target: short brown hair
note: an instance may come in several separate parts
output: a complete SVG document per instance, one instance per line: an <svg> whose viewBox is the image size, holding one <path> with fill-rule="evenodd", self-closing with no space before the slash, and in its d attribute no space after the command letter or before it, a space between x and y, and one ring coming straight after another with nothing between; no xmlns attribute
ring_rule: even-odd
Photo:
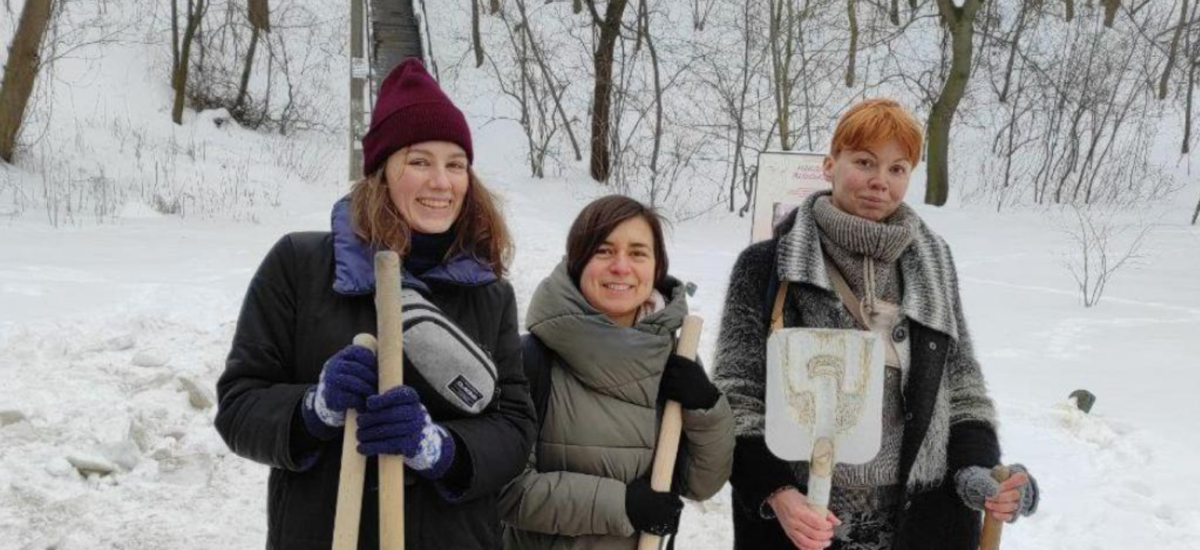
<svg viewBox="0 0 1200 550"><path fill-rule="evenodd" d="M450 230L454 232L455 238L448 252L449 257L459 252L469 254L487 263L497 276L505 276L514 249L508 229L494 197L483 184L472 168L468 168L468 186L462 209ZM411 244L411 228L402 217L390 197L383 167L374 173L356 182L351 189L352 222L356 234L366 242L392 250L403 256L408 252Z"/></svg>
<svg viewBox="0 0 1200 550"><path fill-rule="evenodd" d="M650 226L653 238L655 264L654 287L658 287L668 272L669 263L662 226L664 221L657 210L628 197L620 195L609 195L595 200L583 208L574 221L567 236L567 271L577 287L583 270L596 252L616 227L628 220L637 217L644 219Z"/></svg>
<svg viewBox="0 0 1200 550"><path fill-rule="evenodd" d="M895 139L904 151L907 158L914 167L918 164L921 156L923 138L921 127L910 113L896 101L884 98L876 98L862 101L854 105L840 117L831 141L830 155L836 157L843 150L862 150Z"/></svg>

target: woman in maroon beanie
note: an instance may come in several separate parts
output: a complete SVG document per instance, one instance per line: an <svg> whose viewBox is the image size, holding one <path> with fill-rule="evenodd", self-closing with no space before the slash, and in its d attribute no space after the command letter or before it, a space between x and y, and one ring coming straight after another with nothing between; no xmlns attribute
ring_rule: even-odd
<svg viewBox="0 0 1200 550"><path fill-rule="evenodd" d="M504 276L513 245L494 199L472 170L473 150L467 121L417 59L408 59L384 79L364 144L364 177L333 207L331 232L289 233L272 248L249 285L225 370L219 382L218 429L233 452L269 466L268 549L328 549L331 545L346 409L358 410L358 452L371 457L383 454L402 456L406 465L405 522L407 549L499 547L498 491L522 470L533 443L535 420L522 367L514 293ZM376 361L370 350L349 344L356 333L375 333L373 254L384 248L403 256L405 385L377 395ZM358 547L378 548L378 481L373 457L368 464Z"/></svg>

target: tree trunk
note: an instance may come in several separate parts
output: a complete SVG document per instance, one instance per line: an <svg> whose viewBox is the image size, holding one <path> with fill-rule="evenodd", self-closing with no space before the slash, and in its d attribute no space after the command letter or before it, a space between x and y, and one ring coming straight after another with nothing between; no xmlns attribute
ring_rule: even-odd
<svg viewBox="0 0 1200 550"><path fill-rule="evenodd" d="M610 176L611 166L610 135L610 115L613 83L612 78L615 45L619 35L621 20L628 0L612 0L608 3L604 19L600 21L600 32L599 41L594 56L595 83L594 88L591 127L591 161L590 172L593 179L599 182L606 182Z"/></svg>
<svg viewBox="0 0 1200 550"><path fill-rule="evenodd" d="M1179 42L1186 24L1186 19L1188 8L1188 4L1187 0L1182 0L1179 21L1172 38L1168 52L1167 60L1159 83L1158 98L1161 100L1166 98L1168 90L1168 82L1176 61Z"/></svg>
<svg viewBox="0 0 1200 550"><path fill-rule="evenodd" d="M899 10L899 0L892 0L891 3L889 13L889 19L892 24L898 26L900 25Z"/></svg>
<svg viewBox="0 0 1200 550"><path fill-rule="evenodd" d="M973 46L973 25L977 11L981 6L983 0L966 0L961 7L955 7L951 0L938 0L938 9L943 23L951 34L952 57L950 70L940 95L932 107L929 120L928 141L928 176L925 203L941 206L948 200L948 162L949 136L954 116L965 91L970 74Z"/></svg>
<svg viewBox="0 0 1200 550"><path fill-rule="evenodd" d="M1073 0L1064 0L1065 8L1065 19L1068 23L1072 21L1074 17L1075 13L1075 6Z"/></svg>
<svg viewBox="0 0 1200 550"><path fill-rule="evenodd" d="M1184 134L1182 142L1181 153L1187 155L1190 151L1190 145L1192 126L1192 116L1196 66L1195 63L1189 63L1187 91L1185 107Z"/></svg>
<svg viewBox="0 0 1200 550"><path fill-rule="evenodd" d="M233 109L237 117L244 107L253 61L256 51L257 44L259 40L260 31L258 26L252 26L252 32L251 39L246 57L242 74L240 79L238 95Z"/></svg>
<svg viewBox="0 0 1200 550"><path fill-rule="evenodd" d="M471 26L471 37L476 63L476 68L482 67L484 60L484 52L481 38L480 25L480 11L479 0L471 0L472 11Z"/></svg>
<svg viewBox="0 0 1200 550"><path fill-rule="evenodd" d="M1009 92L1016 57L1019 52L1019 42L1025 26L1028 5L1023 3L1018 15L1008 59L1006 65L1004 83L998 98L999 102L1006 103Z"/></svg>
<svg viewBox="0 0 1200 550"><path fill-rule="evenodd" d="M1104 26L1111 29L1114 23L1116 14L1121 2L1118 0L1104 0L1104 8L1105 12L1104 21Z"/></svg>
<svg viewBox="0 0 1200 550"><path fill-rule="evenodd" d="M794 18L794 4L789 0L772 0L770 7L769 48L771 55L773 80L772 86L776 109L776 124L779 130L781 150L792 150L789 120L790 116L790 102L792 77L790 71L793 49L792 31Z"/></svg>
<svg viewBox="0 0 1200 550"><path fill-rule="evenodd" d="M17 139L24 117L29 98L34 88L35 79L40 68L39 51L53 9L52 0L27 0L23 8L16 32L13 38L4 72L3 82L0 86L0 159L12 163Z"/></svg>
<svg viewBox="0 0 1200 550"><path fill-rule="evenodd" d="M189 6L185 31L178 49L178 63L173 72L173 82L175 86L175 97L172 112L172 121L178 125L182 124L182 115L187 85L190 50L195 36L207 7L206 0L195 0L194 4L189 0Z"/></svg>
<svg viewBox="0 0 1200 550"><path fill-rule="evenodd" d="M249 5L249 20L252 27L263 32L270 33L269 12L269 4L268 0L250 0Z"/></svg>
<svg viewBox="0 0 1200 550"><path fill-rule="evenodd" d="M850 33L849 42L849 50L845 82L847 87L854 87L855 73L856 55L858 46L859 32L858 24L856 14L856 0L847 0L847 7Z"/></svg>
<svg viewBox="0 0 1200 550"><path fill-rule="evenodd" d="M654 138L650 165L651 173L657 176L658 168L658 162L663 131L663 89L661 81L659 58L652 38L647 3L643 0L640 5L641 33L644 37L652 62L655 105L655 115Z"/></svg>
<svg viewBox="0 0 1200 550"><path fill-rule="evenodd" d="M1198 201L1191 220L1191 225L1196 225L1199 217L1200 219L1200 201Z"/></svg>

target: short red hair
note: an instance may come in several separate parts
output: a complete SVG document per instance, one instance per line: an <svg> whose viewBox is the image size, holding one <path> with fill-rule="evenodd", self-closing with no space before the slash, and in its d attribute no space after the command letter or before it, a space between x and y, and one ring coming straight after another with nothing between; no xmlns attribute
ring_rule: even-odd
<svg viewBox="0 0 1200 550"><path fill-rule="evenodd" d="M830 154L835 157L843 150L864 150L891 140L896 140L914 167L918 164L921 154L923 139L921 127L910 113L894 99L876 98L862 101L854 105L841 116L833 135Z"/></svg>

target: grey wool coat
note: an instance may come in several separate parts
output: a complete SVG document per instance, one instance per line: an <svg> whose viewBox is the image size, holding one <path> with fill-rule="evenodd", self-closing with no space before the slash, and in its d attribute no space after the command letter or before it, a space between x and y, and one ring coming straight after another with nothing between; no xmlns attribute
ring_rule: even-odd
<svg viewBox="0 0 1200 550"><path fill-rule="evenodd" d="M954 263L948 245L918 218L913 228L914 240L898 261L901 273L902 315L908 319L909 333L893 335L910 339L911 365L903 390L904 428L899 471L906 495L899 505L897 536L893 548L976 548L981 515L965 507L954 491L953 474L960 468L973 465L989 467L999 464L995 414L964 318ZM857 328L835 291L825 265L817 226L811 211L819 193L810 198L776 229L774 238L750 246L739 257L731 275L721 327L715 369L715 383L726 393L734 413L737 442L733 469L735 548L792 548L764 501L776 490L791 485L805 492L806 463L788 463L770 454L764 443L766 344L770 329L770 308L782 279L790 282L784 306L784 327Z"/></svg>
<svg viewBox="0 0 1200 550"><path fill-rule="evenodd" d="M537 288L525 320L533 338L537 338L558 357L550 366L549 394L544 419L526 470L503 490L499 506L505 523L504 548L511 550L570 549L634 549L638 538L625 512L626 483L650 474L661 414L658 392L663 368L674 347L674 335L688 311L683 285L672 279L663 291L668 303L662 310L646 315L632 327L620 327L592 307L571 280L563 263ZM677 466L676 489L685 497L703 501L721 489L730 475L734 440L732 413L723 395L710 410L683 410L684 441Z"/></svg>

